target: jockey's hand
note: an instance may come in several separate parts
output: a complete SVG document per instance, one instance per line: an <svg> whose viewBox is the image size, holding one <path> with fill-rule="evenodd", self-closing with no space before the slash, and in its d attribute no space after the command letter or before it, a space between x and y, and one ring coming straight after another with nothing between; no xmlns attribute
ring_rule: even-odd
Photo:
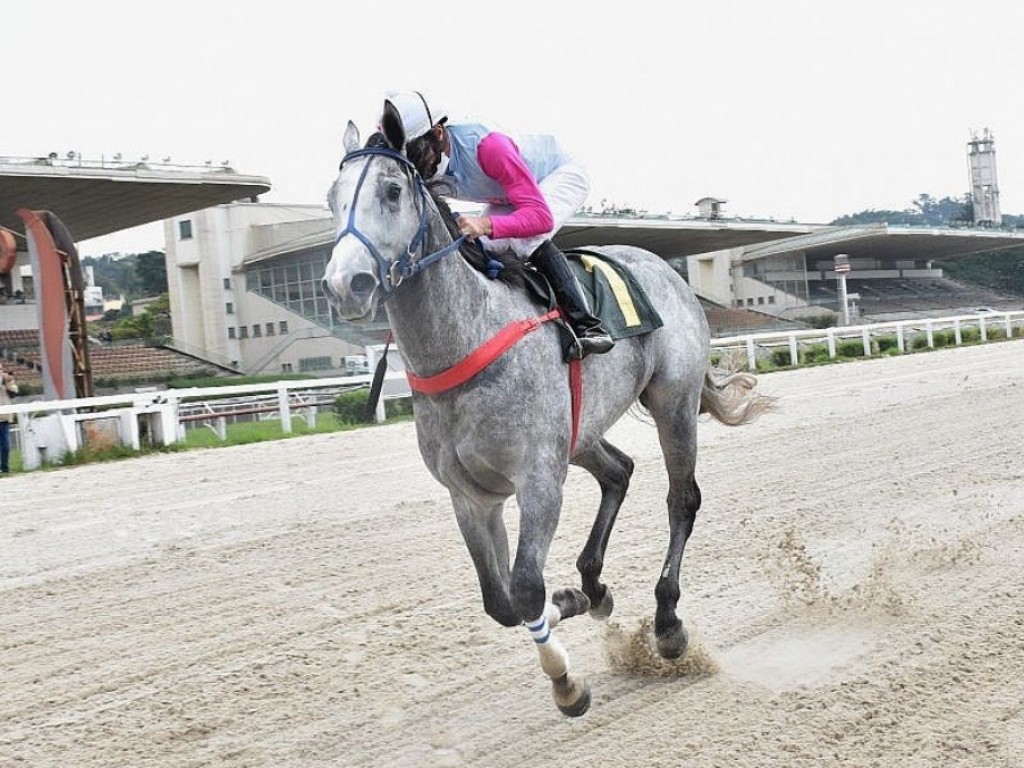
<svg viewBox="0 0 1024 768"><path fill-rule="evenodd" d="M467 215L459 215L457 218L457 223L460 233L472 242L481 236L490 236L493 230L490 218Z"/></svg>

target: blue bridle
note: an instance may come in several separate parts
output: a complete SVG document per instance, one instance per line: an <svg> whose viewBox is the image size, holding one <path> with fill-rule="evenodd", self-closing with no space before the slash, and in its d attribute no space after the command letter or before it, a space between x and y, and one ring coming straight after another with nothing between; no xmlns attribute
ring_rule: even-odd
<svg viewBox="0 0 1024 768"><path fill-rule="evenodd" d="M348 153L341 161L341 167L348 161L362 157L385 157L394 160L408 170L418 192L418 204L420 219L417 231L409 245L401 255L394 259L385 258L373 243L357 227L354 220L359 196L371 163L366 163L358 180L345 227L338 234L334 244L335 248L345 236L352 235L366 248L374 259L381 291L381 302L386 301L402 282L418 273L427 267L459 249L465 240L465 236L460 236L449 245L436 252L414 258L416 254L424 249L428 224L428 211L426 186L414 165L408 158L393 149L378 146L359 149Z"/></svg>

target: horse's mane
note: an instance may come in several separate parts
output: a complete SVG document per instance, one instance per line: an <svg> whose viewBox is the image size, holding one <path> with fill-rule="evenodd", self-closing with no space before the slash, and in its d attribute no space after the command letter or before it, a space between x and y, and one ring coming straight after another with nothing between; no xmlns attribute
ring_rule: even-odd
<svg viewBox="0 0 1024 768"><path fill-rule="evenodd" d="M467 240L460 246L460 255L477 270L486 273L488 259L499 261L503 267L499 272L498 279L514 287L523 287L525 263L509 253L492 254L486 255L478 244ZM442 220L453 239L457 239L460 235L455 217L446 201L441 195L437 189L428 185L428 190L432 199L437 207Z"/></svg>

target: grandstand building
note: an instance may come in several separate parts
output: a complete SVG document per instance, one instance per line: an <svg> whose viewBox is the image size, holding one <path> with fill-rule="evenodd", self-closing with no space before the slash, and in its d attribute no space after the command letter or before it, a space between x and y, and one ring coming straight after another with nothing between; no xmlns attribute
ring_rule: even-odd
<svg viewBox="0 0 1024 768"><path fill-rule="evenodd" d="M689 282L697 294L710 301L790 320L840 310L836 288L835 255L847 255L851 269L847 282L865 316L886 319L896 315L908 316L941 313L983 304L1018 309L1022 299L963 286L947 278L932 262L1024 245L1024 233L986 229L896 226L881 223L849 226L820 226L803 235L687 257Z"/></svg>
<svg viewBox="0 0 1024 768"><path fill-rule="evenodd" d="M338 320L332 314L320 284L334 241L334 226L327 207L237 202L165 221L167 268L175 345L251 374L305 372L336 376L349 372L368 345L382 344L389 333L384 311L367 323L356 324ZM627 243L649 248L668 258L683 259L688 249L703 249L715 244L739 245L786 237L812 230L806 225L726 221L650 219L582 216L572 220L558 235L561 247ZM741 317L744 313L727 311L729 325L778 326L771 317Z"/></svg>
<svg viewBox="0 0 1024 768"><path fill-rule="evenodd" d="M366 345L380 343L388 331L384 322L361 328L351 324L335 325L320 283L329 256L332 228L328 211L321 206L284 205L239 201L167 220L164 225L168 282L175 346L250 374L303 372L334 376L346 371L346 358L364 354Z"/></svg>
<svg viewBox="0 0 1024 768"><path fill-rule="evenodd" d="M238 175L233 169L162 167L140 162L91 164L53 157L0 162L0 225L14 231L19 226L13 211L20 207L54 210L79 240L163 219L173 338L164 352L219 369L253 374L306 373L328 376L352 371L367 345L382 343L388 331L384 313L363 325L334 319L319 286L333 241L333 224L325 206L262 203L257 196L270 188L267 179ZM970 305L998 306L1003 297L969 292L945 278L932 261L1024 245L1024 234L988 228L956 229L872 225L836 226L745 219L724 215L719 198L704 198L701 215L690 217L580 214L569 221L556 238L562 248L623 244L652 250L684 274L702 301L714 333L721 334L790 326L806 316L838 311L833 257L845 253L852 267L847 284L864 316L934 313ZM0 330L31 330L38 324L27 257L22 249L0 278ZM0 355L32 363L25 338L13 346L0 341ZM104 353L97 354L95 375L102 378ZM151 358L136 367L164 365ZM122 373L131 366L122 360L116 367Z"/></svg>
<svg viewBox="0 0 1024 768"><path fill-rule="evenodd" d="M988 229L931 229L880 224L841 227L717 217L659 218L581 215L569 220L556 239L562 248L618 244L636 245L659 254L686 275L704 305L713 330L720 334L792 326L799 318L837 311L833 256L848 253L853 270L849 282L863 311L925 313L970 304L994 304L1006 298L967 290L944 277L931 261L1024 245L1024 235ZM371 344L381 344L388 334L384 314L360 326L334 318L319 285L334 241L334 225L326 207L236 202L165 221L168 279L176 344L252 374L296 371L338 376Z"/></svg>
<svg viewBox="0 0 1024 768"><path fill-rule="evenodd" d="M228 165L195 167L151 162L146 158L125 161L120 157L91 161L71 152L62 156L52 151L48 156L29 158L0 157L0 356L23 384L38 385L41 371L40 324L41 309L22 220L16 211L53 211L77 242L239 199L254 199L271 188L267 178L240 174ZM116 346L93 341L90 354L93 378L107 382L132 381L155 376L171 376L216 369L216 364L168 349L135 344ZM87 287L83 294L89 312L102 313L102 295L95 287Z"/></svg>

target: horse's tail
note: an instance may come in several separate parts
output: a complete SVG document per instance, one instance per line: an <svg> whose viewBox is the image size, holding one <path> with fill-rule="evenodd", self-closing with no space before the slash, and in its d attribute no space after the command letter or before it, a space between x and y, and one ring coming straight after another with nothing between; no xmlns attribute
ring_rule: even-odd
<svg viewBox="0 0 1024 768"><path fill-rule="evenodd" d="M747 372L726 372L710 367L706 373L702 389L700 404L700 413L708 413L716 420L728 426L737 426L750 423L762 414L776 408L777 398L756 392L757 376Z"/></svg>

